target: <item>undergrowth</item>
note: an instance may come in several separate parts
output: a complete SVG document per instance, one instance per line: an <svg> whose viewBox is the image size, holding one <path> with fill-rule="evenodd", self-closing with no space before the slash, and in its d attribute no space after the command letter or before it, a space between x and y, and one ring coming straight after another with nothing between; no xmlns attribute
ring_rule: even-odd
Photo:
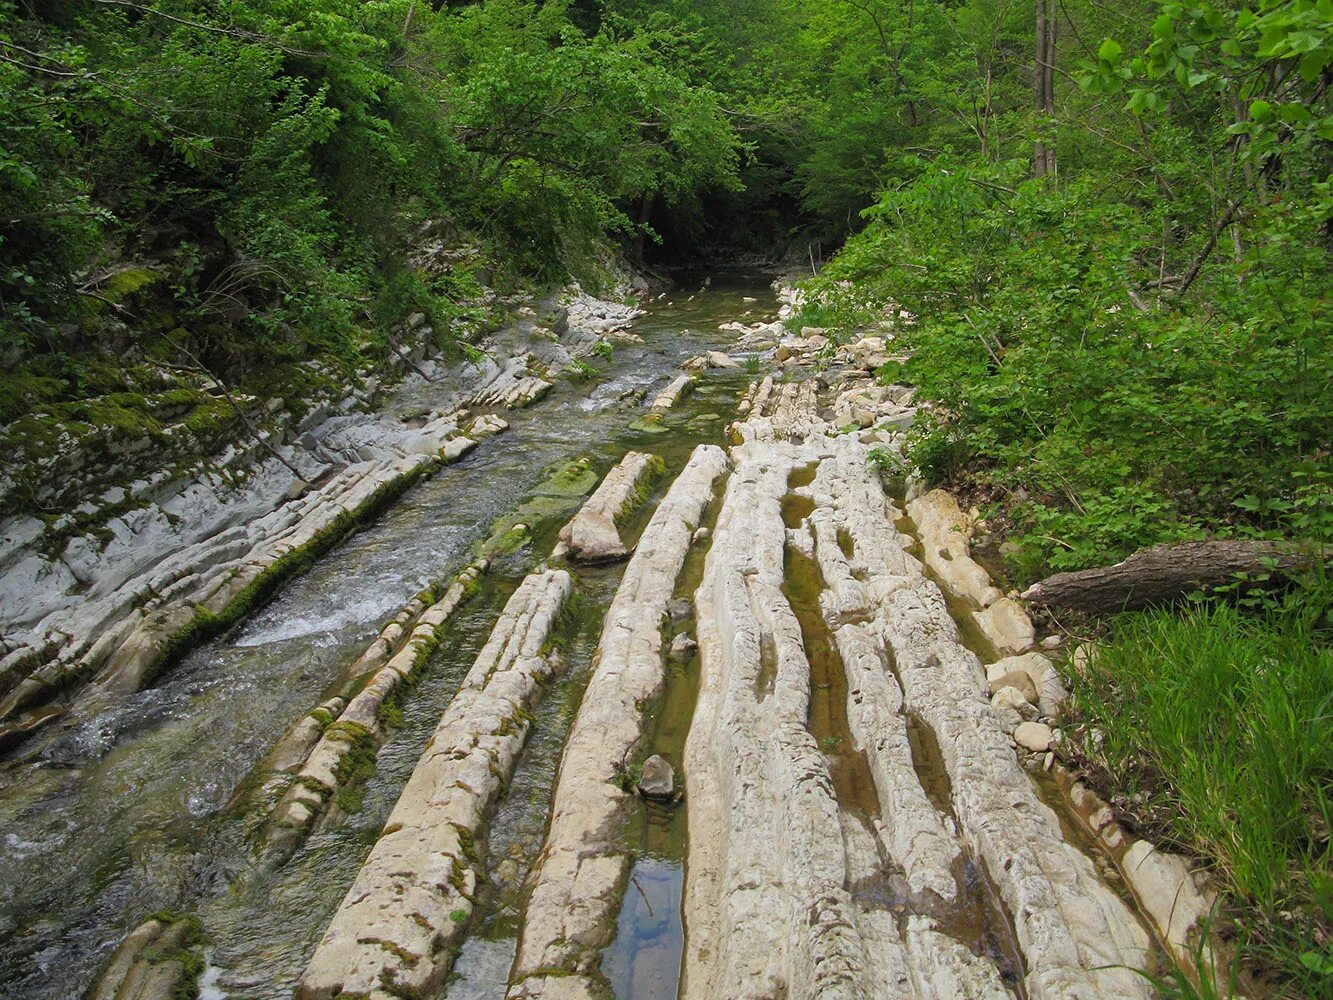
<svg viewBox="0 0 1333 1000"><path fill-rule="evenodd" d="M1250 613L1223 601L1121 616L1113 621L1109 640L1077 671L1073 708L1098 736L1082 748L1090 761L1124 796L1123 802L1139 825L1209 861L1235 907L1240 952L1308 996L1333 996L1333 690L1333 581L1320 580Z"/></svg>

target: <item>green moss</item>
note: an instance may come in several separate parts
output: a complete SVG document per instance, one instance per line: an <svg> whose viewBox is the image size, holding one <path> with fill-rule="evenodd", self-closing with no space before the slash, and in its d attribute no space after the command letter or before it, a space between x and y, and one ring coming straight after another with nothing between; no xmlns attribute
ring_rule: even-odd
<svg viewBox="0 0 1333 1000"><path fill-rule="evenodd" d="M452 862L451 873L448 880L450 885L460 897L475 905L476 901L475 896L467 891L465 875L467 870L461 861L455 858Z"/></svg>
<svg viewBox="0 0 1333 1000"><path fill-rule="evenodd" d="M421 962L421 956L414 953L393 942L377 937L358 937L356 941L360 944L373 944L393 955L410 968L414 968Z"/></svg>
<svg viewBox="0 0 1333 1000"><path fill-rule="evenodd" d="M315 719L320 725L322 729L326 729L333 721L334 717L332 713L326 709L321 708L317 708L308 713L309 717Z"/></svg>
<svg viewBox="0 0 1333 1000"><path fill-rule="evenodd" d="M326 736L346 743L347 747L341 756L335 769L336 788L333 795L333 802L343 811L349 813L358 811L362 805L365 781L375 773L378 743L373 733L361 724L343 720L335 723L327 729Z"/></svg>
<svg viewBox="0 0 1333 1000"><path fill-rule="evenodd" d="M164 274L152 268L142 267L122 270L104 280L99 287L99 294L104 298L114 303L120 304L136 293L164 279Z"/></svg>
<svg viewBox="0 0 1333 1000"><path fill-rule="evenodd" d="M653 455L644 474L640 479L631 495L616 514L614 520L618 528L623 522L644 504L652 494L655 484L666 474L667 468L665 460L661 456Z"/></svg>
<svg viewBox="0 0 1333 1000"><path fill-rule="evenodd" d="M591 466L591 460L586 457L561 463L549 469L545 478L533 491L536 496L576 497L584 495L589 492L598 481L598 476Z"/></svg>
<svg viewBox="0 0 1333 1000"><path fill-rule="evenodd" d="M458 839L465 856L469 862L476 863L478 858L475 848L475 840L472 831L468 828L459 824L453 824Z"/></svg>

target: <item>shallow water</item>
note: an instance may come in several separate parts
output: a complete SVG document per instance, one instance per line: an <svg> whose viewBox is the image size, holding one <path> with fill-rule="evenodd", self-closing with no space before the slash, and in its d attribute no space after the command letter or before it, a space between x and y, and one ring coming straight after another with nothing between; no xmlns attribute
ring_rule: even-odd
<svg viewBox="0 0 1333 1000"><path fill-rule="evenodd" d="M258 869L245 822L231 802L252 767L293 720L317 704L385 619L428 582L457 573L493 522L518 506L554 462L587 455L602 473L633 447L659 452L677 472L695 443L714 436L719 423L697 419L715 411L726 413L746 379L741 373L710 372L668 420L669 434L647 435L628 428L643 407L625 393L665 386L684 358L731 341L716 326L740 316L750 321L771 317L777 305L764 277L715 275L708 289L681 288L634 324L645 344L619 346L596 384L563 383L529 410L506 415L512 429L411 490L375 521L329 554L231 633L194 651L154 687L126 698L91 719L46 734L0 766L0 995L17 1000L78 997L123 935L156 910L198 912L211 939L205 996L286 997L370 847L422 749L513 587L548 548L556 524L541 525L531 541L496 565L478 596L461 610L404 709L403 727L382 750L359 811L318 829L288 863L273 873ZM619 568L581 575L584 627L571 641L569 673L546 697L527 753L491 827L491 867L513 857L521 877L541 842L555 766L596 640L596 623L614 591ZM450 996L501 996L512 953L519 894L500 891L482 907ZM428 387L413 390L414 401L427 397Z"/></svg>

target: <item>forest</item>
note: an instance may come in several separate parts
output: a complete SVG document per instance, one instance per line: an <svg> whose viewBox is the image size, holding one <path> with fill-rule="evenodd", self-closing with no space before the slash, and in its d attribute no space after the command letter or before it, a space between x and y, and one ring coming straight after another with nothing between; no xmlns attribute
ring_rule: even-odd
<svg viewBox="0 0 1333 1000"><path fill-rule="evenodd" d="M163 372L200 371L258 398L373 368L389 355L408 315L423 314L441 352L470 356L475 335L503 321L487 291L543 293L573 283L599 294L623 266L660 278L740 260L801 278L792 331L817 327L837 349L891 319L896 333L878 382L913 387L922 406L901 453L874 453L886 481L912 474L977 506L1017 591L1055 573L1107 566L1150 546L1215 539L1272 542L1304 551L1303 573L1278 579L1276 566L1160 609L1055 619L1052 627L1107 640L1070 687L1081 763L1115 789L1137 826L1202 860L1228 890L1220 921L1244 964L1261 968L1275 995L1333 996L1333 582L1326 576L1333 531L1333 344L1329 318L1333 237L1333 0L825 0L205 0L0 0L0 434L10 448L45 448L52 424L144 426L164 391L195 398ZM1165 995L1209 996L1196 969L1170 968L1154 981ZM421 267L416 252L426 236L457 250L446 269ZM43 513L17 488L6 492L4 515Z"/></svg>

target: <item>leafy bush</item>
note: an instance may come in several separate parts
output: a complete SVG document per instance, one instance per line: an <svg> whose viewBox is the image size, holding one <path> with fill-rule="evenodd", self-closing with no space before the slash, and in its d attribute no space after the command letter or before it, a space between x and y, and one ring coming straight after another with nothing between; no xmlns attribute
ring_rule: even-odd
<svg viewBox="0 0 1333 1000"><path fill-rule="evenodd" d="M1236 530L1246 507L1275 513L1294 503L1299 476L1329 452L1327 416L1333 373L1318 235L1333 203L1321 182L1308 203L1256 206L1250 224L1251 250L1239 260L1214 263L1206 297L1135 307L1136 261L1150 253L1164 220L1154 208L1107 196L1107 178L1091 175L1056 188L1021 179L1028 165L942 159L923 166L917 180L887 193L870 213L872 220L812 285L811 295L858 296L901 304L919 319L896 332L912 359L894 376L914 383L932 406L913 433L911 456L930 476L947 480L971 469L1009 494L1032 572L1114 561L1143 544L1200 536L1204 530Z"/></svg>

